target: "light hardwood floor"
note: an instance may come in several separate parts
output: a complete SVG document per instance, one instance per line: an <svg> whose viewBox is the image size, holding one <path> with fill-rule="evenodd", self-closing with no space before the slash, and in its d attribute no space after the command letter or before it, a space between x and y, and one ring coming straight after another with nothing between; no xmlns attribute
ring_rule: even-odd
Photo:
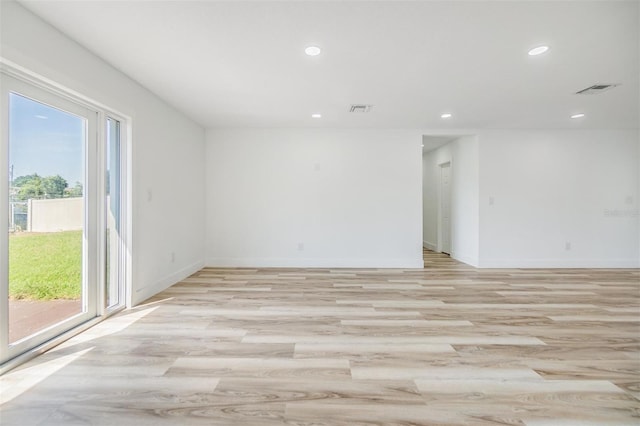
<svg viewBox="0 0 640 426"><path fill-rule="evenodd" d="M454 261L443 255L425 252L425 270L327 269L204 269L139 306L106 321L0 378L2 406L0 416L1 425L314 425L481 425L502 424L535 426L602 425L640 425L640 270L479 270Z"/></svg>

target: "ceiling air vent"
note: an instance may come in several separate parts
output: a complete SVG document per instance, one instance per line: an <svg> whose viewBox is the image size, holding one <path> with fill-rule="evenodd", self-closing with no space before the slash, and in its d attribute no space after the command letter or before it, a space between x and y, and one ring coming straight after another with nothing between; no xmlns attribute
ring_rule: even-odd
<svg viewBox="0 0 640 426"><path fill-rule="evenodd" d="M605 91L609 90L619 85L620 84L596 84L591 86L577 92L575 93L578 94L594 94L601 93Z"/></svg>
<svg viewBox="0 0 640 426"><path fill-rule="evenodd" d="M357 104L352 104L350 108L350 112L353 113L365 113L370 112L371 108L372 110L373 105Z"/></svg>

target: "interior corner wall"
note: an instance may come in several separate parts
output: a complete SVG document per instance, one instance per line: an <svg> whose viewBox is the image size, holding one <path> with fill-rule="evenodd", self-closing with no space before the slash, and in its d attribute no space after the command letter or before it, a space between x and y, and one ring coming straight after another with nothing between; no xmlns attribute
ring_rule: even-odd
<svg viewBox="0 0 640 426"><path fill-rule="evenodd" d="M421 133L417 131L313 129L220 129L207 131L206 165L207 181L207 266L339 267L394 267L421 268L423 264L421 245L422 226L421 215Z"/></svg>
<svg viewBox="0 0 640 426"><path fill-rule="evenodd" d="M132 120L133 212L132 258L132 303L136 304L187 276L203 265L204 241L203 232L204 220L204 129L167 104L150 92L15 2L1 2L0 53L2 57L129 116Z"/></svg>
<svg viewBox="0 0 640 426"><path fill-rule="evenodd" d="M435 250L438 245L438 217L440 194L440 182L439 178L440 164L451 162L451 257L473 266L478 266L479 250L479 146L478 136L464 136L423 155L423 243L427 248Z"/></svg>
<svg viewBox="0 0 640 426"><path fill-rule="evenodd" d="M422 191L423 213L423 247L433 251L437 251L438 241L438 228L437 224L439 199L438 196L438 188L439 182L437 160L433 150L422 154L422 174L423 182Z"/></svg>
<svg viewBox="0 0 640 426"><path fill-rule="evenodd" d="M640 267L639 212L638 208L640 153L638 130L576 130L525 131L511 130L483 132L480 138L480 177L481 181L480 208L480 267Z"/></svg>

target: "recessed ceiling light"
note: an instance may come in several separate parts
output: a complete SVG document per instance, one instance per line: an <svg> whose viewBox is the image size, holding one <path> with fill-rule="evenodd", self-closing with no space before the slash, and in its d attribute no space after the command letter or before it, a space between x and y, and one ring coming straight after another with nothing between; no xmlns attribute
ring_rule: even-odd
<svg viewBox="0 0 640 426"><path fill-rule="evenodd" d="M528 55L533 56L539 55L544 53L548 51L549 49L549 47L544 45L536 47L528 51Z"/></svg>
<svg viewBox="0 0 640 426"><path fill-rule="evenodd" d="M424 148L424 144L422 144L423 149Z"/></svg>
<svg viewBox="0 0 640 426"><path fill-rule="evenodd" d="M48 117L43 115L36 115L35 117L39 119L48 119Z"/></svg>
<svg viewBox="0 0 640 426"><path fill-rule="evenodd" d="M311 117L314 118L321 118L322 116L321 114L315 113L316 114L312 114Z"/></svg>
<svg viewBox="0 0 640 426"><path fill-rule="evenodd" d="M316 56L320 54L321 53L321 49L319 47L315 46L309 46L305 48L305 53L309 56Z"/></svg>
<svg viewBox="0 0 640 426"><path fill-rule="evenodd" d="M442 115L441 113L441 118L446 119L453 117L451 113L443 113Z"/></svg>
<svg viewBox="0 0 640 426"><path fill-rule="evenodd" d="M584 117L586 115L583 113L577 113L579 114L575 114L571 116L571 119L576 119Z"/></svg>

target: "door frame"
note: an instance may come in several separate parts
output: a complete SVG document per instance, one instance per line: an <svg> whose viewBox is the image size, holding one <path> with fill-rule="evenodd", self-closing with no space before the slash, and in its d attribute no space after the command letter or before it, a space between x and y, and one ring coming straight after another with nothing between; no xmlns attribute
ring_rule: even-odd
<svg viewBox="0 0 640 426"><path fill-rule="evenodd" d="M437 164L438 176L437 201L438 205L437 212L437 238L436 249L438 253L443 253L443 216L442 212L443 208L443 190L442 173L443 167L448 165L449 169L449 208L450 212L449 231L449 252L453 252L452 246L451 217L452 207L451 198L452 190L451 185L452 181L453 159L448 159ZM451 253L447 253L449 254L451 257Z"/></svg>
<svg viewBox="0 0 640 426"><path fill-rule="evenodd" d="M5 372L51 348L121 310L131 306L132 264L132 142L131 117L16 64L0 57L0 74L18 82L22 86L34 88L32 93L42 93L93 113L93 125L87 125L88 141L85 150L85 197L88 197L85 208L85 237L90 236L83 251L85 257L89 249L93 251L94 264L89 264L86 256L83 265L85 277L94 281L94 286L89 285L86 297L88 303L93 305L83 321L68 329L62 327L63 322L52 327L56 332L47 333L47 340L39 339L35 347L10 350L8 339L8 302L8 285L0 285L0 318L7 328L7 332L0 332L0 375ZM105 183L105 124L108 117L120 121L121 155L121 211L122 226L120 248L122 299L119 305L109 309L104 304L105 273L105 223L104 214L106 200L100 195ZM9 194L9 182L0 182L0 223L8 223L8 210L4 206ZM4 154L8 154L8 114L0 114L1 141L0 148ZM8 271L8 235L0 237L0 271ZM8 161L0 161L0 176L8 176ZM8 111L8 96L2 96L1 111ZM34 100L47 104L47 100L33 95ZM2 88L1 93L10 92L6 88ZM88 179L89 174L93 174L92 179ZM0 278L4 281L9 276Z"/></svg>
<svg viewBox="0 0 640 426"><path fill-rule="evenodd" d="M104 290L99 292L99 315L109 315L122 309L132 307L132 294L131 290L132 276L132 234L131 229L132 217L132 175L131 162L132 156L130 119L116 112L103 110L101 114L100 138L102 141L99 159L103 171L105 170L106 158L106 128L108 118L120 122L120 191L122 195L120 199L120 214L121 228L120 237L121 241L118 261L121 265L119 272L122 299L116 307L107 307ZM100 197L99 211L104 213L99 215L100 229L104 231L107 227L106 208L106 198ZM100 232L99 245L100 251L99 258L105 260L107 243L105 232ZM110 283L106 283L105 271L106 265L102 264L100 289L105 290ZM106 173L101 173L99 184L104 189L106 182Z"/></svg>

